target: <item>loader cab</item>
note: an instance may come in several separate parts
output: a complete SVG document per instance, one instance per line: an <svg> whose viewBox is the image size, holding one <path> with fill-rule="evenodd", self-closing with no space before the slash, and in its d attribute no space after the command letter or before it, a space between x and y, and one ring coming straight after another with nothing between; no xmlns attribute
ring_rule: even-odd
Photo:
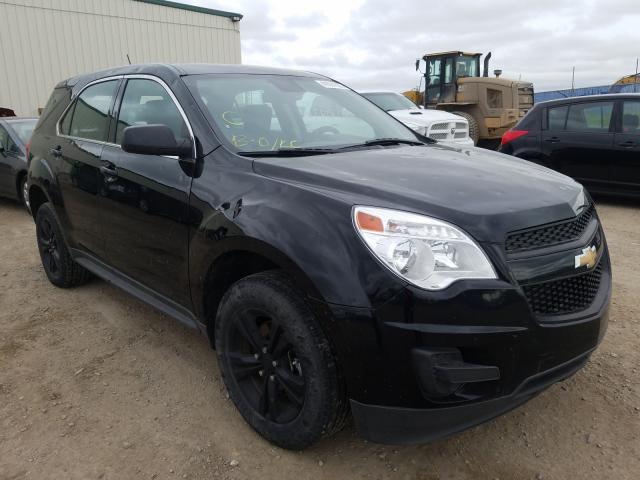
<svg viewBox="0 0 640 480"><path fill-rule="evenodd" d="M480 76L480 53L468 53L457 51L453 52L448 52L423 55L423 59L426 63L425 78L426 84L425 107L432 106L443 103L452 103L456 101L457 81L459 78Z"/></svg>

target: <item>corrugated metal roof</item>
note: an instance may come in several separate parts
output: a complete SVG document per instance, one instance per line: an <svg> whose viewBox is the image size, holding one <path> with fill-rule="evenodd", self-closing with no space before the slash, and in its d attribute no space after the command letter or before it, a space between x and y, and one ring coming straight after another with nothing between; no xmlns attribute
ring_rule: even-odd
<svg viewBox="0 0 640 480"><path fill-rule="evenodd" d="M243 18L242 14L213 9L187 4L165 0L133 0L135 1L152 4L174 8L201 13L229 18L239 20Z"/></svg>

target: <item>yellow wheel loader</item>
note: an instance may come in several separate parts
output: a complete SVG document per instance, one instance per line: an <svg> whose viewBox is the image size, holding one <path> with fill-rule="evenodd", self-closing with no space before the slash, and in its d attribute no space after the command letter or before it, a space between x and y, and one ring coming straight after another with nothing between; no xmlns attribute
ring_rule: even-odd
<svg viewBox="0 0 640 480"><path fill-rule="evenodd" d="M533 83L500 78L501 70L494 70L495 77L488 77L490 52L485 56L483 73L480 72L480 58L482 54L457 51L425 54L422 58L426 64L425 75L425 92L414 90L403 93L412 101L427 108L449 111L464 117L469 121L470 135L476 144L480 141L486 144L497 144L505 131L514 126L517 122L533 105ZM418 69L420 60L416 60L416 69Z"/></svg>

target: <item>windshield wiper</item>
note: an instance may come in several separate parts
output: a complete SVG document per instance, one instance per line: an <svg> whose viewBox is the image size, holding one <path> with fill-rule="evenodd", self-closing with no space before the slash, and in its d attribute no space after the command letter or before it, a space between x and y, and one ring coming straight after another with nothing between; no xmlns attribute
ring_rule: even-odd
<svg viewBox="0 0 640 480"><path fill-rule="evenodd" d="M345 149L361 147L372 146L387 146L403 144L409 145L413 145L417 146L426 144L420 141L415 140L411 140L396 138L380 138L367 141L361 144L348 145L340 149Z"/></svg>
<svg viewBox="0 0 640 480"><path fill-rule="evenodd" d="M327 154L335 152L335 149L323 148L284 148L284 149L256 151L239 151L238 154L243 156L254 157L285 157L306 156Z"/></svg>

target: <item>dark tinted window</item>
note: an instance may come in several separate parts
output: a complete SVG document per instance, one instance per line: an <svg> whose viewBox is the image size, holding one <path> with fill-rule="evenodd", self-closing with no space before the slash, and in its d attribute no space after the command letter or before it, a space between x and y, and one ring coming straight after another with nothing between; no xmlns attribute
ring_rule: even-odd
<svg viewBox="0 0 640 480"><path fill-rule="evenodd" d="M129 126L140 125L162 124L171 128L177 140L189 138L189 132L181 114L168 92L156 81L145 79L133 79L128 81L120 109L117 126L116 143L120 144L124 129Z"/></svg>
<svg viewBox="0 0 640 480"><path fill-rule="evenodd" d="M564 128L568 110L568 106L564 105L566 106L552 107L548 109L548 130L563 130Z"/></svg>
<svg viewBox="0 0 640 480"><path fill-rule="evenodd" d="M69 135L76 137L93 140L106 141L108 136L109 118L108 113L114 97L118 80L113 80L99 83L91 86L84 90L76 102L69 131Z"/></svg>
<svg viewBox="0 0 640 480"><path fill-rule="evenodd" d="M622 127L622 131L626 133L640 133L640 101L625 101L623 106Z"/></svg>
<svg viewBox="0 0 640 480"><path fill-rule="evenodd" d="M614 102L593 102L591 103L580 103L570 105L566 125L566 130L580 132L580 131L595 132L608 132L611 120Z"/></svg>
<svg viewBox="0 0 640 480"><path fill-rule="evenodd" d="M5 128L0 126L0 148L6 152L10 151L10 146L9 144L11 140L9 135Z"/></svg>
<svg viewBox="0 0 640 480"><path fill-rule="evenodd" d="M75 102L65 113L59 124L59 132L64 135L70 135L71 119L72 119L75 105Z"/></svg>

